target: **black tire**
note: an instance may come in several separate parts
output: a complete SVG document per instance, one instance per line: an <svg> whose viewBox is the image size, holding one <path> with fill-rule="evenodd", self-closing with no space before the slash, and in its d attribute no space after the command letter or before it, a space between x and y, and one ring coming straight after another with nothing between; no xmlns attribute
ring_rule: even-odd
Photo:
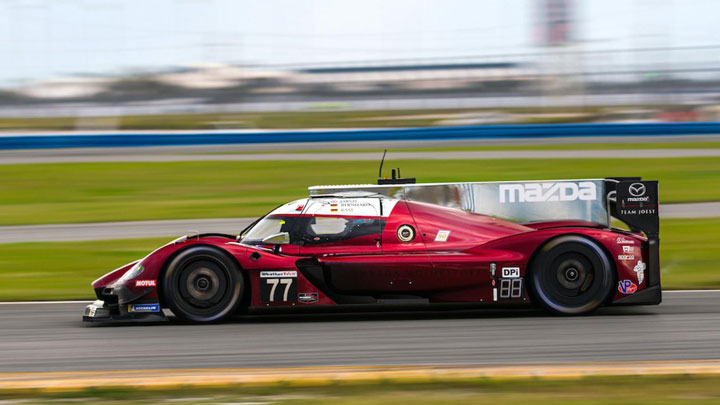
<svg viewBox="0 0 720 405"><path fill-rule="evenodd" d="M170 262L164 275L161 288L164 301L176 316L183 320L200 323L216 322L225 319L234 313L240 304L244 291L244 281L237 264L232 259L217 249L207 246L196 246L183 251L175 257Z"/></svg>
<svg viewBox="0 0 720 405"><path fill-rule="evenodd" d="M603 249L594 241L578 236L564 236L552 240L543 246L536 255L530 267L531 276L530 285L532 295L543 307L554 314L571 315L587 314L595 310L605 302L613 290L615 276L611 263Z"/></svg>

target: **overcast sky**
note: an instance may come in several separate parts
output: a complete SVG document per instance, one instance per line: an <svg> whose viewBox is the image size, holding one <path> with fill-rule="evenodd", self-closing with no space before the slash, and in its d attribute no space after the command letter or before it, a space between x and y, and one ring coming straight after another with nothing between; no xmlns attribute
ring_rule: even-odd
<svg viewBox="0 0 720 405"><path fill-rule="evenodd" d="M255 0L3 0L0 4L0 86L16 85L28 80L88 74L115 74L142 69L151 69L211 62L255 64L293 64L487 55L539 51L534 41L536 0ZM720 45L720 0L576 0L576 38L584 49L624 49L642 47Z"/></svg>

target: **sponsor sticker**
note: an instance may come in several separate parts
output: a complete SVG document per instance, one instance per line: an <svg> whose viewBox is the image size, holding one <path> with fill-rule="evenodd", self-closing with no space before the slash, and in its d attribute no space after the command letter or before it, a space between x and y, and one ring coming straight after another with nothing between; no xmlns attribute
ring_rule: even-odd
<svg viewBox="0 0 720 405"><path fill-rule="evenodd" d="M642 284L644 280L644 272L646 268L646 264L641 260L639 260L637 264L634 266L633 271L637 274L638 284Z"/></svg>
<svg viewBox="0 0 720 405"><path fill-rule="evenodd" d="M260 277L263 278L284 278L293 277L291 278L297 277L297 271L261 271L260 273Z"/></svg>
<svg viewBox="0 0 720 405"><path fill-rule="evenodd" d="M318 300L318 293L314 292L310 293L299 293L298 296L298 300L300 303L309 304L316 303Z"/></svg>
<svg viewBox="0 0 720 405"><path fill-rule="evenodd" d="M637 290L637 285L630 280L620 280L619 283L618 287L618 291L623 294L632 294L636 292Z"/></svg>
<svg viewBox="0 0 720 405"><path fill-rule="evenodd" d="M260 289L260 293L261 301L266 302L286 302L290 301L294 302L298 300L296 271L267 271L267 272L261 272ZM265 273L266 277L262 276Z"/></svg>
<svg viewBox="0 0 720 405"><path fill-rule="evenodd" d="M631 196L626 201L633 202L649 202L650 197L645 195L647 190L645 185L642 183L633 183L628 187L628 192Z"/></svg>
<svg viewBox="0 0 720 405"><path fill-rule="evenodd" d="M572 201L581 200L597 200L597 191L595 183L582 181L584 182L530 183L524 183L502 184L499 187L499 203L534 202Z"/></svg>
<svg viewBox="0 0 720 405"><path fill-rule="evenodd" d="M635 241L631 239L628 239L622 236L618 236L620 237L617 237L616 242L618 244L635 244Z"/></svg>
<svg viewBox="0 0 720 405"><path fill-rule="evenodd" d="M141 313L156 312L160 312L159 304L155 303L149 304L128 304L128 312Z"/></svg>
<svg viewBox="0 0 720 405"><path fill-rule="evenodd" d="M520 268L518 267L504 267L501 269L502 273L502 278L516 278L520 277Z"/></svg>
<svg viewBox="0 0 720 405"><path fill-rule="evenodd" d="M87 316L90 317L94 317L96 313L97 309L98 308L94 306L90 306L88 309L88 313Z"/></svg>
<svg viewBox="0 0 720 405"><path fill-rule="evenodd" d="M657 181L642 181L638 182L620 181L616 186L616 205L618 218L630 226L638 229L642 229L646 234L656 234L659 230L658 203L658 186Z"/></svg>
<svg viewBox="0 0 720 405"><path fill-rule="evenodd" d="M156 280L135 280L135 287L156 287L157 285Z"/></svg>
<svg viewBox="0 0 720 405"><path fill-rule="evenodd" d="M625 261L630 261L635 259L635 256L633 255L618 255L618 260Z"/></svg>
<svg viewBox="0 0 720 405"><path fill-rule="evenodd" d="M631 246L622 246L624 254L625 253L633 253L633 249L635 249Z"/></svg>
<svg viewBox="0 0 720 405"><path fill-rule="evenodd" d="M646 192L646 188L644 184L640 183L634 183L630 185L628 190L631 196L636 197L640 197L644 196Z"/></svg>
<svg viewBox="0 0 720 405"><path fill-rule="evenodd" d="M359 199L344 199L340 200L333 200L329 202L331 213L349 214L356 215L377 215L377 208L373 203Z"/></svg>
<svg viewBox="0 0 720 405"><path fill-rule="evenodd" d="M446 242L448 239L451 231L449 230L439 230L434 241L437 242Z"/></svg>

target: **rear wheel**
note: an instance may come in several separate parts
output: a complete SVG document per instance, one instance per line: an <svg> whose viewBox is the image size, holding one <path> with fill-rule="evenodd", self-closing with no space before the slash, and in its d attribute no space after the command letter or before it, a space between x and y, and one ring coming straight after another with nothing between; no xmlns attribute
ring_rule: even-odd
<svg viewBox="0 0 720 405"><path fill-rule="evenodd" d="M182 252L172 260L168 266L163 279L162 292L164 300L175 315L184 320L203 323L223 320L235 312L241 301L244 290L243 278L237 265L231 258L214 248L206 246L196 246Z"/></svg>
<svg viewBox="0 0 720 405"><path fill-rule="evenodd" d="M613 290L614 274L610 261L604 251L596 242L577 236L565 236L553 240L543 246L536 256L531 266L531 281L530 285L534 298L548 310L557 314L573 315L589 313L603 304Z"/></svg>

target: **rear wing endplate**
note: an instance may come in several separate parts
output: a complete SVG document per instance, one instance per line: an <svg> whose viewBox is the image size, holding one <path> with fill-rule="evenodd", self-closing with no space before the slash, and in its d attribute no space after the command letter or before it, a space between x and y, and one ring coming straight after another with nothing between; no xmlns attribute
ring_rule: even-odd
<svg viewBox="0 0 720 405"><path fill-rule="evenodd" d="M648 241L648 287L660 288L659 239L659 192L658 181L644 181L639 177L627 177L625 178L610 178L606 179L605 191L608 211L611 216L627 224L633 232L646 234Z"/></svg>

